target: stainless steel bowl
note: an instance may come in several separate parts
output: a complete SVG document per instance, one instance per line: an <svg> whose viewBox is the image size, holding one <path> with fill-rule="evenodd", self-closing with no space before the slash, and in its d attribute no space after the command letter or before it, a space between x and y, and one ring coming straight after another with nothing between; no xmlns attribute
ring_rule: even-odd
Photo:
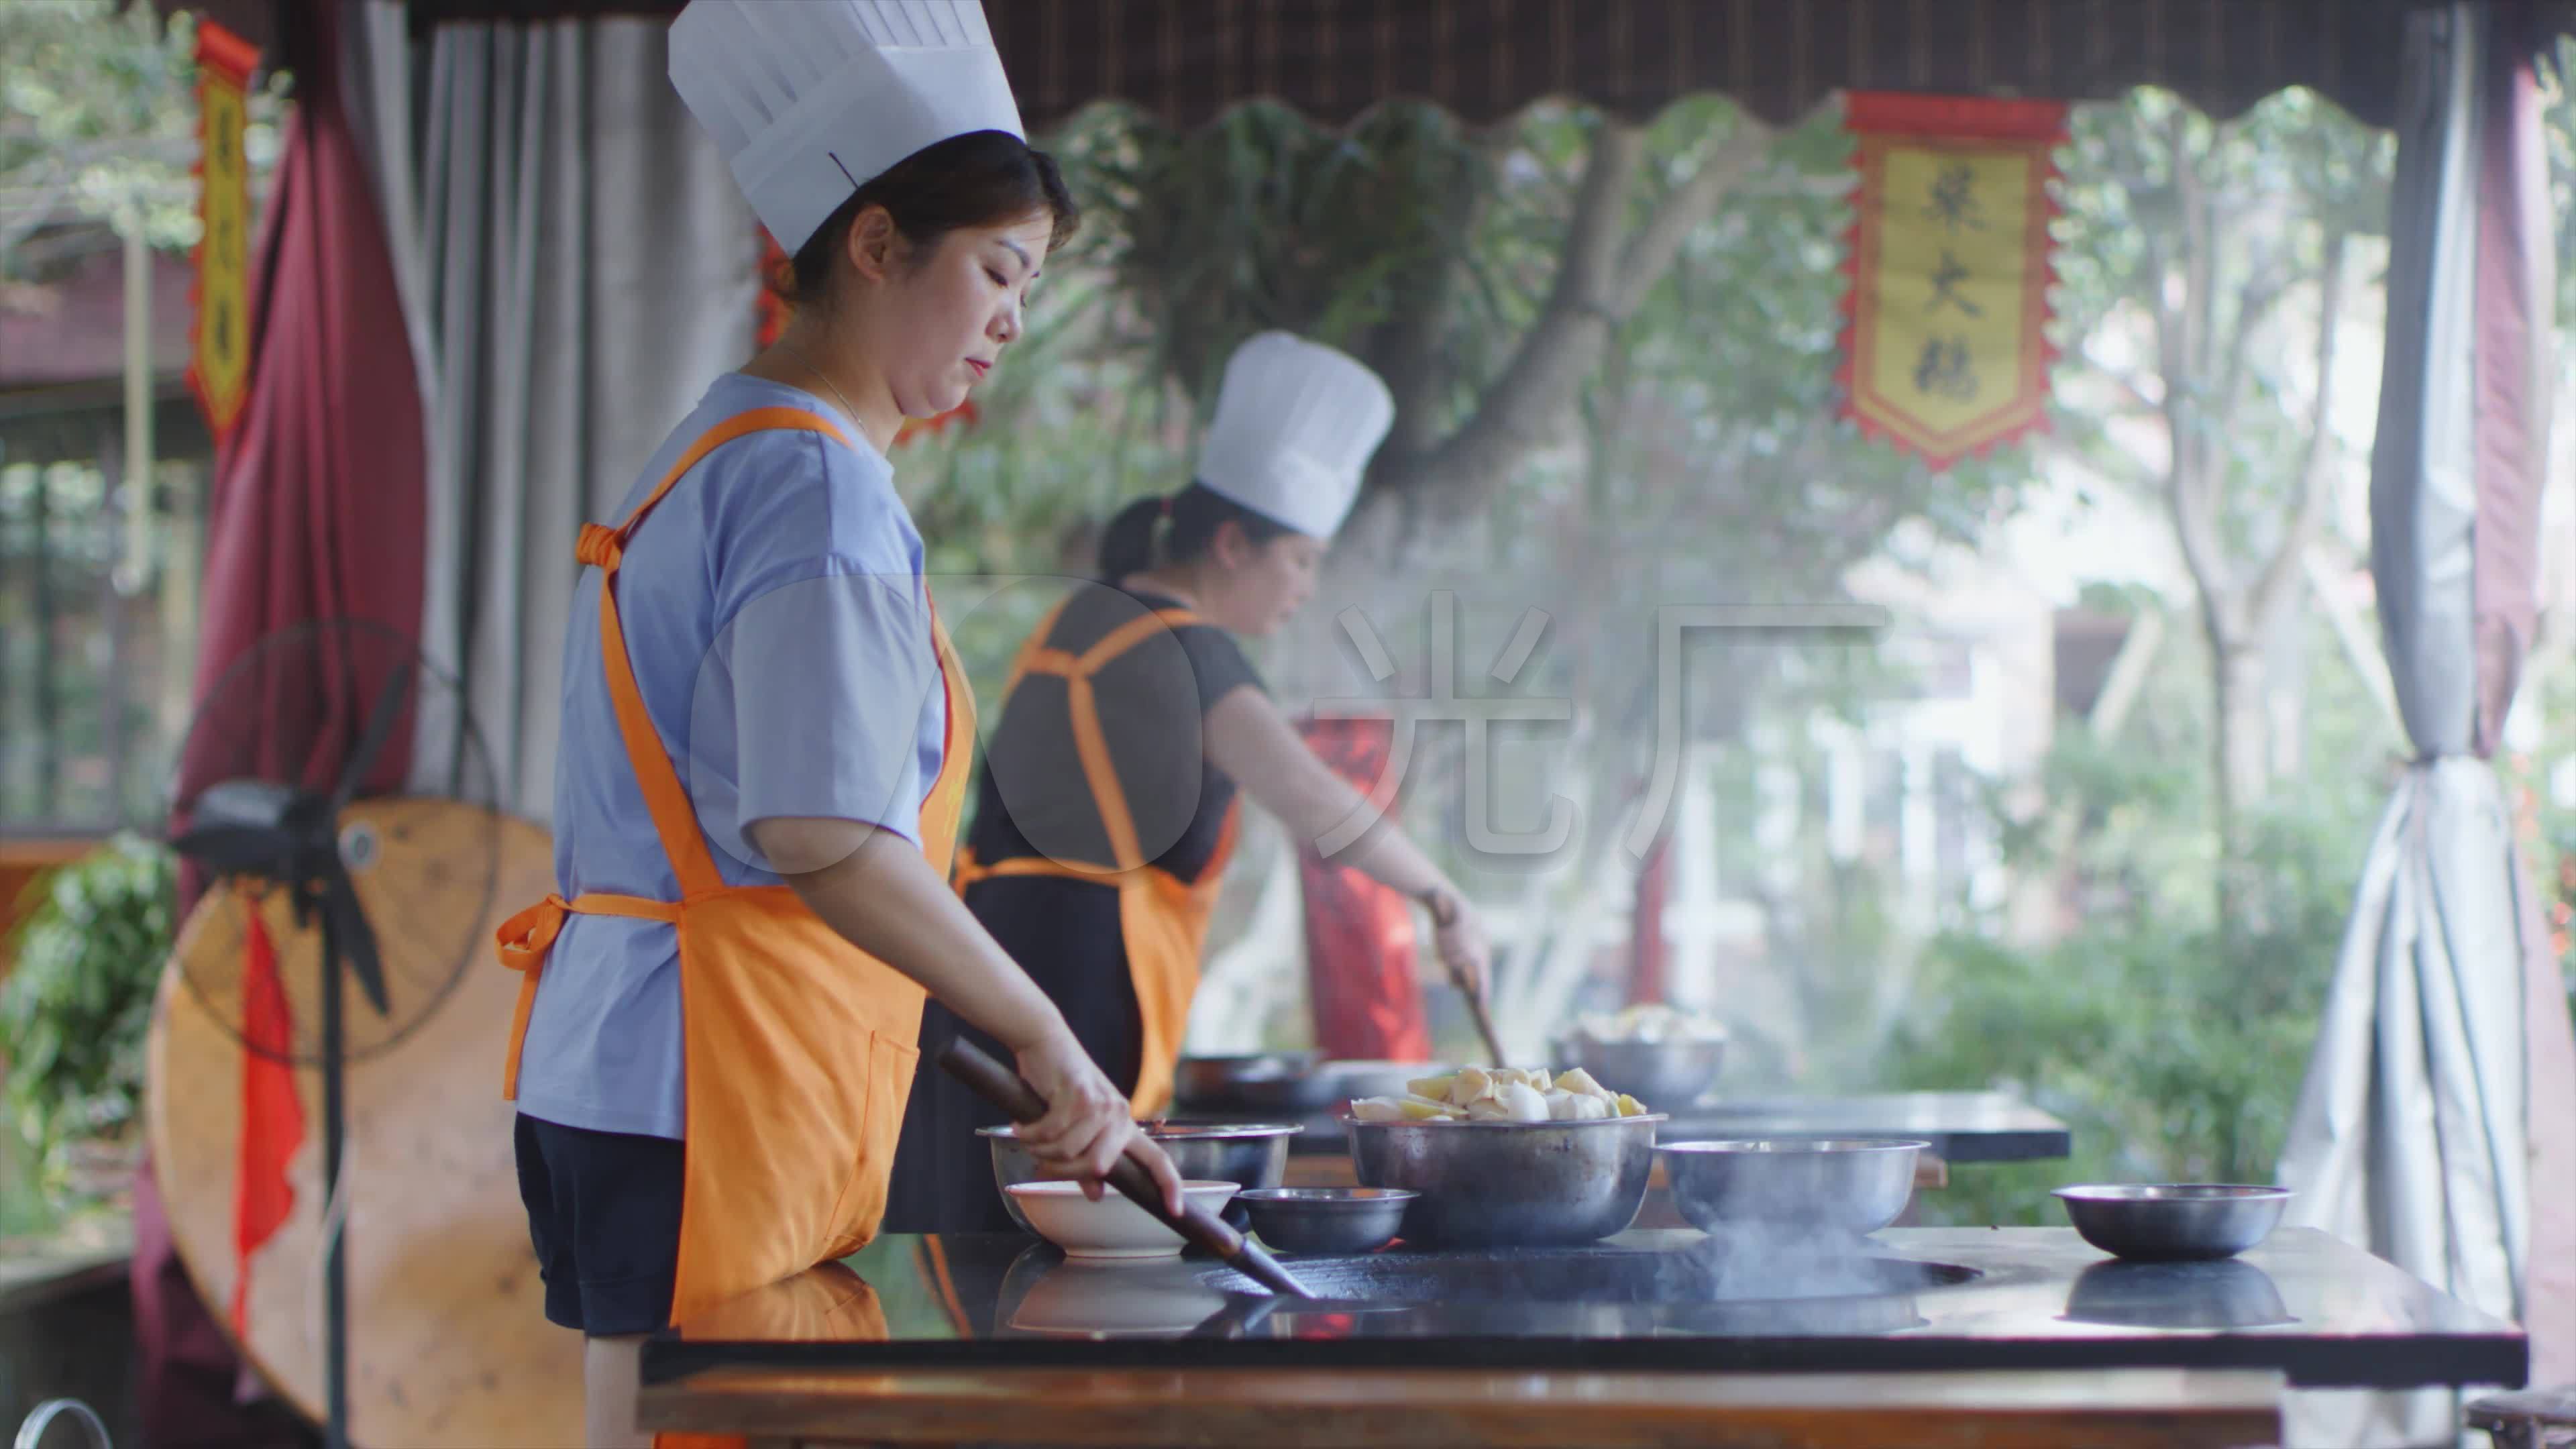
<svg viewBox="0 0 2576 1449"><path fill-rule="evenodd" d="M1670 1112L1687 1108L1711 1092L1723 1064L1727 1044L1725 1039L1603 1042L1576 1034L1553 1042L1553 1059L1560 1068L1579 1066L1610 1091L1628 1093L1652 1109Z"/></svg>
<svg viewBox="0 0 2576 1449"><path fill-rule="evenodd" d="M1292 1137L1304 1129L1292 1124L1166 1122L1139 1124L1150 1138L1165 1150L1183 1179L1234 1182L1245 1188L1278 1186L1284 1176ZM990 1142L996 1186L1013 1221L1025 1232L1036 1233L1008 1189L1012 1184L1037 1180L1041 1174L1011 1125L977 1129ZM1237 1204L1230 1202L1222 1216L1239 1229L1249 1220Z"/></svg>
<svg viewBox="0 0 2576 1449"><path fill-rule="evenodd" d="M1175 1095L1182 1101L1218 1098L1245 1084L1275 1084L1310 1075L1322 1060L1322 1053L1310 1050L1180 1058L1175 1067Z"/></svg>
<svg viewBox="0 0 2576 1449"><path fill-rule="evenodd" d="M2103 1184L2055 1189L2077 1231L2096 1247L2115 1256L2140 1261L2191 1261L2229 1258L2260 1243L2278 1223L2292 1193L2281 1187L2202 1184Z"/></svg>
<svg viewBox="0 0 2576 1449"><path fill-rule="evenodd" d="M1419 1195L1407 1190L1371 1187L1273 1188L1238 1193L1237 1200L1246 1206L1253 1232L1272 1249L1292 1254L1356 1254L1372 1252L1394 1240L1400 1233L1407 1208Z"/></svg>
<svg viewBox="0 0 2576 1449"><path fill-rule="evenodd" d="M1658 1147L1675 1207L1689 1222L1711 1234L1752 1227L1866 1235L1889 1225L1902 1215L1912 1197L1918 1157L1930 1144L1911 1140L1758 1139L1678 1142Z"/></svg>
<svg viewBox="0 0 2576 1449"><path fill-rule="evenodd" d="M1622 1231L1636 1218L1649 1184L1656 1126L1666 1115L1652 1113L1628 1118L1545 1122L1364 1122L1345 1116L1355 1174L1362 1186L1403 1188L1419 1194L1406 1211L1402 1236L1410 1243L1432 1246L1533 1246L1582 1244Z"/></svg>

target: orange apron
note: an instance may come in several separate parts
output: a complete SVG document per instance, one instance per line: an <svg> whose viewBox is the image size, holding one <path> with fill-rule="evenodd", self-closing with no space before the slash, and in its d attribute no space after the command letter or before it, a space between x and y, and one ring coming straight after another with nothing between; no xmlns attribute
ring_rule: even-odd
<svg viewBox="0 0 2576 1449"><path fill-rule="evenodd" d="M1144 860L1126 796L1102 731L1092 679L1109 663L1157 632L1203 622L1190 610L1168 607L1129 621L1077 656L1048 643L1065 605L1059 604L1023 645L1010 674L1004 701L1027 673L1047 674L1065 679L1071 726L1083 772L1116 858L1109 867L1029 855L986 864L961 848L954 880L961 894L976 881L1007 876L1048 876L1091 881L1118 889L1122 937L1143 1025L1139 1075L1130 1101L1139 1120L1161 1117L1171 1106L1175 1070L1200 974L1201 955L1211 917L1236 840L1241 798L1229 802L1216 849L1194 884Z"/></svg>
<svg viewBox="0 0 2576 1449"><path fill-rule="evenodd" d="M585 525L577 557L602 569L601 643L609 690L626 750L680 888L679 901L588 892L568 902L557 894L517 914L498 931L500 960L524 974L508 1045L504 1096L515 1100L519 1061L544 959L570 913L671 921L678 934L684 1067L684 1186L672 1321L859 1250L875 1236L883 1214L892 1162L918 1057L917 1036L926 993L919 984L850 944L808 909L789 886L729 887L719 874L684 787L645 709L624 640L616 590L624 543L682 475L723 443L766 429L809 430L850 445L834 423L806 410L767 407L734 416L700 436L621 526ZM931 625L948 708L942 762L920 810L921 847L944 875L955 843L974 735L974 708L966 677L933 610ZM685 1441L667 1433L656 1440L663 1449Z"/></svg>

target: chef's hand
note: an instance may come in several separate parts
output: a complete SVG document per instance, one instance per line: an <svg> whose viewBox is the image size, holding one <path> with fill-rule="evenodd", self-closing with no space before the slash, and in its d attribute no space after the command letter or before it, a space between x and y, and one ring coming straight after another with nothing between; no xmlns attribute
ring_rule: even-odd
<svg viewBox="0 0 2576 1449"><path fill-rule="evenodd" d="M1134 1126L1127 1097L1116 1089L1069 1031L1062 1031L1015 1055L1019 1073L1049 1106L1042 1119L1020 1126L1017 1132L1044 1177L1079 1179L1087 1197L1097 1202L1104 1193L1103 1180L1123 1152L1148 1168L1170 1211L1177 1215L1184 1207L1182 1180L1166 1154Z"/></svg>
<svg viewBox="0 0 2576 1449"><path fill-rule="evenodd" d="M1450 890L1436 891L1427 901L1435 922L1435 949L1452 980L1463 990L1485 991L1489 981L1490 947L1479 914L1463 898Z"/></svg>

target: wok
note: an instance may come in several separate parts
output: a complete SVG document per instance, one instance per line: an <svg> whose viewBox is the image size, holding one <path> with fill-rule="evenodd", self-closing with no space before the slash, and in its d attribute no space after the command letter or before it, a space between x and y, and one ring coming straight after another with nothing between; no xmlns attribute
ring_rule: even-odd
<svg viewBox="0 0 2576 1449"><path fill-rule="evenodd" d="M1334 1109L1355 1097L1403 1094L1407 1081L1437 1074L1444 1069L1429 1063L1323 1059L1315 1052L1282 1052L1240 1056L1184 1058L1176 1065L1175 1108L1197 1114L1236 1112L1266 1115L1318 1113Z"/></svg>

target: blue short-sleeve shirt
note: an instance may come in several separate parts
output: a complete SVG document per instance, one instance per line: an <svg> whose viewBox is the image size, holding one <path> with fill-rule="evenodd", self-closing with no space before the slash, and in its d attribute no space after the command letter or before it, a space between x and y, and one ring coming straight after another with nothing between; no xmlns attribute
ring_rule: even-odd
<svg viewBox="0 0 2576 1449"><path fill-rule="evenodd" d="M761 431L724 443L688 471L626 544L619 580L620 615L640 693L725 881L736 886L780 883L747 836L748 824L778 815L851 819L919 840L918 807L939 769L946 725L944 689L932 639L920 541L886 463L831 406L810 393L728 373L659 449L615 515L621 521L700 435L733 415L764 406L803 408L840 424L852 447L810 431ZM664 922L574 914L543 968L522 1054L518 1109L531 1116L579 1128L681 1138L683 1073L676 932ZM601 655L598 569L582 572L567 630L552 821L558 890L677 899L678 887L631 766L611 705Z"/></svg>

